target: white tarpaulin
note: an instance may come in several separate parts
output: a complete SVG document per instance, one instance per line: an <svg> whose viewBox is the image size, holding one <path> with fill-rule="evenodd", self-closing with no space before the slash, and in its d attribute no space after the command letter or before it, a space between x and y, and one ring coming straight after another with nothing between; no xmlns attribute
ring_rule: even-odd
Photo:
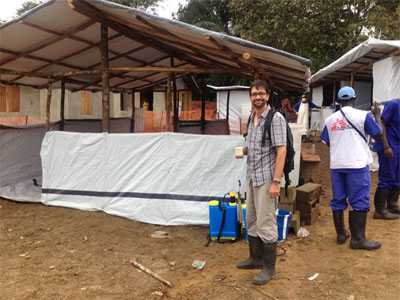
<svg viewBox="0 0 400 300"><path fill-rule="evenodd" d="M380 103L391 100L391 99L400 98L400 56L396 56L387 58L378 62L373 65L373 76L374 80L373 91L373 100Z"/></svg>
<svg viewBox="0 0 400 300"><path fill-rule="evenodd" d="M59 132L49 132L43 141L41 153L43 172L42 202L46 204L89 210L101 210L107 213L149 223L167 225L194 224L208 224L208 201L217 198L222 198L226 192L238 190L238 180L244 183L246 159L238 160L234 158L234 147L244 144L241 136L217 136L168 133L140 134L102 134Z"/></svg>
<svg viewBox="0 0 400 300"><path fill-rule="evenodd" d="M381 59L385 55L390 55L391 52L398 51L400 48L400 40L382 40L371 38L357 46L346 53L338 59L311 76L309 80L310 84L315 83L321 80L325 77L329 75L346 67L362 58L365 58L366 55L372 52L382 53L374 58L375 61ZM357 71L357 67L355 67L349 71ZM350 79L350 77L345 79ZM341 77L343 78L343 74Z"/></svg>
<svg viewBox="0 0 400 300"><path fill-rule="evenodd" d="M206 86L210 88L217 92L217 111L219 119L227 119L227 114L228 98L229 100L229 124L230 134L243 134L242 129L242 124L247 125L248 117L250 113L251 109L251 105L249 97L249 86L222 86L220 87L209 85Z"/></svg>

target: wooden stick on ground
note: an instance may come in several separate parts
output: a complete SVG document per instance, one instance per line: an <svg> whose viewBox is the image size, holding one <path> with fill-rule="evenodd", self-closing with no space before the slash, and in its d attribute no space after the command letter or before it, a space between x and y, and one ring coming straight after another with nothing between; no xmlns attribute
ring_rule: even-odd
<svg viewBox="0 0 400 300"><path fill-rule="evenodd" d="M277 298L265 291L259 288L255 288L255 290L259 292L261 294L268 297L269 298L273 300L278 300Z"/></svg>
<svg viewBox="0 0 400 300"><path fill-rule="evenodd" d="M161 282L170 287L172 287L172 286L171 282L168 281L163 278L149 269L144 266L136 261L137 260L131 260L130 263L134 266L141 270L150 275Z"/></svg>

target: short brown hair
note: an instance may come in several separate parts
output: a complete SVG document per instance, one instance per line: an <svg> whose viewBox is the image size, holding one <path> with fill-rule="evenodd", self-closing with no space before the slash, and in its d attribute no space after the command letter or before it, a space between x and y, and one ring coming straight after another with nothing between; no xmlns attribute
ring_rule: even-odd
<svg viewBox="0 0 400 300"><path fill-rule="evenodd" d="M270 94L270 90L268 84L263 80L254 80L251 84L249 89L249 93L251 96L251 91L254 86L257 90L261 88L264 88L268 94Z"/></svg>

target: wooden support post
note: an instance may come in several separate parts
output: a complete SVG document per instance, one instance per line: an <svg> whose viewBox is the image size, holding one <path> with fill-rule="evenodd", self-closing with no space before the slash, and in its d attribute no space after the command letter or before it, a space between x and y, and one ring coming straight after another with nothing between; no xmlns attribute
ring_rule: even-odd
<svg viewBox="0 0 400 300"><path fill-rule="evenodd" d="M206 107L204 91L201 91L201 133L204 134L205 132L205 105Z"/></svg>
<svg viewBox="0 0 400 300"><path fill-rule="evenodd" d="M178 123L179 115L178 117L179 111L179 101L177 93L177 89L175 73L172 73L173 92L173 112L174 110L173 117L173 131L175 132L177 131ZM174 59L175 58L171 57L171 67L174 67Z"/></svg>
<svg viewBox="0 0 400 300"><path fill-rule="evenodd" d="M333 89L333 104L332 102L333 107L335 107L336 97L336 82L337 81L333 80L333 85L332 83Z"/></svg>
<svg viewBox="0 0 400 300"><path fill-rule="evenodd" d="M110 123L109 119L110 115L109 106L110 97L109 84L109 66L108 43L108 26L102 22L101 27L101 41L100 45L101 57L102 81L102 132L110 132Z"/></svg>
<svg viewBox="0 0 400 300"><path fill-rule="evenodd" d="M229 118L230 104L230 90L228 90L227 93L227 97L226 114L226 119L227 133L230 134Z"/></svg>
<svg viewBox="0 0 400 300"><path fill-rule="evenodd" d="M172 76L169 74L167 81L166 101L166 119L167 131L171 131L171 110L172 98L171 100L172 89L171 85L172 81Z"/></svg>
<svg viewBox="0 0 400 300"><path fill-rule="evenodd" d="M135 90L132 90L132 108L131 119L131 123L130 132L133 133L135 132Z"/></svg>
<svg viewBox="0 0 400 300"><path fill-rule="evenodd" d="M46 108L46 130L49 131L50 129L50 124L51 106L52 88L51 84L49 84L47 90Z"/></svg>
<svg viewBox="0 0 400 300"><path fill-rule="evenodd" d="M354 72L351 72L350 81L350 86L354 88L354 83L355 85L354 78L354 74L355 76Z"/></svg>
<svg viewBox="0 0 400 300"><path fill-rule="evenodd" d="M60 130L63 131L64 131L65 119L65 81L66 80L62 79L61 84L61 94L60 111Z"/></svg>

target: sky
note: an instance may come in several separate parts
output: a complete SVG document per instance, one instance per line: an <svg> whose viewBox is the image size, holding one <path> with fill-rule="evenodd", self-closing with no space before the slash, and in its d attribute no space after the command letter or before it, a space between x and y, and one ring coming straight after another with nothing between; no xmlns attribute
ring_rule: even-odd
<svg viewBox="0 0 400 300"><path fill-rule="evenodd" d="M0 20L8 20L14 17L16 13L16 11L22 4L26 0L0 0ZM178 8L180 3L184 4L187 0L162 0L159 5L159 6L156 10L157 14L162 17L171 18L172 13L176 12Z"/></svg>

